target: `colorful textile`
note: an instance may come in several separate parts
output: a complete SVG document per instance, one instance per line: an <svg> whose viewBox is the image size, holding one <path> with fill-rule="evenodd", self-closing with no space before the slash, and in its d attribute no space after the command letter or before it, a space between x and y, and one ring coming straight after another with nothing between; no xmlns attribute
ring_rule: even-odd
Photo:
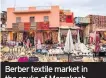
<svg viewBox="0 0 106 78"><path fill-rule="evenodd" d="M38 41L38 38L41 42L42 44L43 42L43 32L37 32L37 33L36 37Z"/></svg>
<svg viewBox="0 0 106 78"><path fill-rule="evenodd" d="M65 22L66 21L65 18L66 20L66 15L62 12L60 14L60 22Z"/></svg>
<svg viewBox="0 0 106 78"><path fill-rule="evenodd" d="M38 62L39 60L39 58L37 57L29 57L29 62Z"/></svg>
<svg viewBox="0 0 106 78"><path fill-rule="evenodd" d="M44 38L44 42L45 42L52 39L52 33L49 31L47 31L43 33Z"/></svg>
<svg viewBox="0 0 106 78"><path fill-rule="evenodd" d="M8 32L2 32L2 37L3 43L6 43L8 35Z"/></svg>
<svg viewBox="0 0 106 78"><path fill-rule="evenodd" d="M40 30L48 30L49 28L49 22L38 22L37 25L37 29Z"/></svg>
<svg viewBox="0 0 106 78"><path fill-rule="evenodd" d="M29 61L28 57L20 57L18 60L18 62L28 62Z"/></svg>
<svg viewBox="0 0 106 78"><path fill-rule="evenodd" d="M44 42L45 44L45 40L46 42L48 38L47 37L47 33L45 32L43 34L44 38Z"/></svg>
<svg viewBox="0 0 106 78"><path fill-rule="evenodd" d="M32 25L28 22L24 23L24 30L27 30L25 31L30 30L30 25Z"/></svg>
<svg viewBox="0 0 106 78"><path fill-rule="evenodd" d="M36 23L34 22L32 22L30 28L32 30L36 30Z"/></svg>
<svg viewBox="0 0 106 78"><path fill-rule="evenodd" d="M18 29L23 31L24 29L24 23L19 23Z"/></svg>
<svg viewBox="0 0 106 78"><path fill-rule="evenodd" d="M17 41L23 41L23 33L17 33Z"/></svg>
<svg viewBox="0 0 106 78"><path fill-rule="evenodd" d="M71 15L66 15L66 23L73 23L73 16Z"/></svg>
<svg viewBox="0 0 106 78"><path fill-rule="evenodd" d="M53 43L58 43L58 32L52 32L52 37Z"/></svg>
<svg viewBox="0 0 106 78"><path fill-rule="evenodd" d="M18 30L18 25L20 24L16 23L13 23L12 26L13 30Z"/></svg>

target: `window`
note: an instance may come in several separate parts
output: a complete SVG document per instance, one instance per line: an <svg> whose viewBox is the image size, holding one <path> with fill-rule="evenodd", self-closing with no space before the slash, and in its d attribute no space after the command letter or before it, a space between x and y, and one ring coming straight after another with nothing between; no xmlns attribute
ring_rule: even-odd
<svg viewBox="0 0 106 78"><path fill-rule="evenodd" d="M44 22L49 21L49 17L48 16L44 16L44 21L46 21Z"/></svg>
<svg viewBox="0 0 106 78"><path fill-rule="evenodd" d="M30 17L30 22L35 22L35 17Z"/></svg>
<svg viewBox="0 0 106 78"><path fill-rule="evenodd" d="M21 21L21 17L16 17L16 23L20 23Z"/></svg>
<svg viewBox="0 0 106 78"><path fill-rule="evenodd" d="M68 19L71 19L71 16L68 16ZM83 20L82 17L81 20Z"/></svg>

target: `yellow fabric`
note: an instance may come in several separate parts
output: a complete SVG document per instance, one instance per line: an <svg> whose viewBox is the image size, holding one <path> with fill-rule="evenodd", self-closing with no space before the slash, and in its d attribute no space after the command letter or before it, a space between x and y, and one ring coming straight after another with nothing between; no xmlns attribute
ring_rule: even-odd
<svg viewBox="0 0 106 78"><path fill-rule="evenodd" d="M82 61L85 62L93 62L93 58L85 57L83 57Z"/></svg>
<svg viewBox="0 0 106 78"><path fill-rule="evenodd" d="M103 33L106 35L106 32Z"/></svg>
<svg viewBox="0 0 106 78"><path fill-rule="evenodd" d="M9 47L4 47L4 48L0 50L4 52L9 52Z"/></svg>

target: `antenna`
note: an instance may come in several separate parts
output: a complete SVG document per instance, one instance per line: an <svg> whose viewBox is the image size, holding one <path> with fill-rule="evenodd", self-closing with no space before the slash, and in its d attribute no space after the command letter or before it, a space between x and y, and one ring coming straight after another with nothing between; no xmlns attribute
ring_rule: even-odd
<svg viewBox="0 0 106 78"><path fill-rule="evenodd" d="M16 6L16 0L14 0L14 9Z"/></svg>

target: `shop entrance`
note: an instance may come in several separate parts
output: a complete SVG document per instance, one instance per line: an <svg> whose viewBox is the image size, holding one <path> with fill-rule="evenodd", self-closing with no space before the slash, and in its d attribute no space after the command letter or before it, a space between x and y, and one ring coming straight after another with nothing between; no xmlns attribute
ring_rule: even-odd
<svg viewBox="0 0 106 78"><path fill-rule="evenodd" d="M17 41L17 33L15 33L17 32L13 33L13 41Z"/></svg>
<svg viewBox="0 0 106 78"><path fill-rule="evenodd" d="M34 46L34 39L35 33L31 31L32 32L24 32L23 36L23 40L25 41L25 44L29 38L30 41L31 46Z"/></svg>
<svg viewBox="0 0 106 78"><path fill-rule="evenodd" d="M47 31L45 32L43 32L44 39L44 43L47 44L53 44L52 33L53 32Z"/></svg>

